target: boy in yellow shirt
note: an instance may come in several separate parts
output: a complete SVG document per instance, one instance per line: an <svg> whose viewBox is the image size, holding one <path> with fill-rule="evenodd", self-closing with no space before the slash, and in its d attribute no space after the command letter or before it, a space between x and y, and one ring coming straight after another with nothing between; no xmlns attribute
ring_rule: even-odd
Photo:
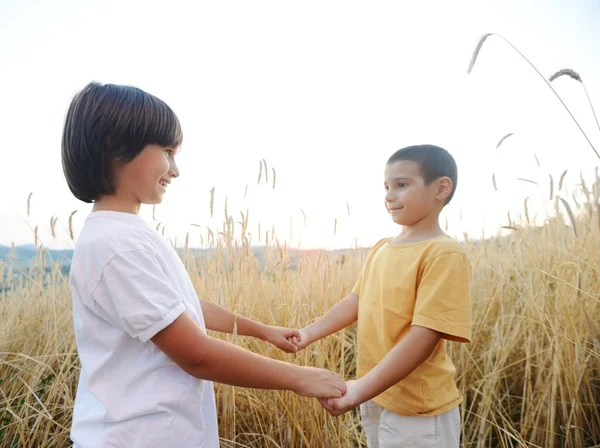
<svg viewBox="0 0 600 448"><path fill-rule="evenodd" d="M444 149L429 144L402 148L392 155L387 162L384 175L385 205L393 221L403 228L396 237L381 240L373 247L351 293L315 322L300 331L300 336L291 339L300 349L357 321L358 365L358 380L347 382L347 392L342 398L321 400L321 404L333 415L339 415L359 406L369 448L416 447L458 447L460 443L460 417L458 408L463 398L454 381L456 369L446 353L446 341L471 342L470 263L462 246L443 232L439 224L439 214L453 197L457 183L457 168L453 157Z"/></svg>

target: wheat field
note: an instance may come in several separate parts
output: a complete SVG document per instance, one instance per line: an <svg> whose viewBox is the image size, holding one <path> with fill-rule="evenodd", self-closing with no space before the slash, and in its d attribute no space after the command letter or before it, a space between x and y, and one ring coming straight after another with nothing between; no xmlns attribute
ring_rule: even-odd
<svg viewBox="0 0 600 448"><path fill-rule="evenodd" d="M468 345L451 343L448 350L458 369L457 381L465 399L461 408L464 447L600 447L600 220L598 198L598 181L590 192L583 184L587 200L572 208L556 195L551 202L557 211L540 226L528 225L529 216L506 226L508 234L478 241L466 239L464 243L473 264L473 291L474 341ZM71 318L71 298L67 280L57 265L48 264L43 249L28 271L15 274L10 266L1 266L0 325L0 447L69 447L68 435L79 370ZM186 247L181 255L199 296L212 300L238 313L269 324L299 328L311 322L348 293L366 257L367 249L355 249L340 253L307 251L292 264L289 250L271 233L264 260L257 260L250 247L246 221L242 220L240 232L235 236L231 217L224 225L224 232L205 235L214 252L201 256ZM356 411L333 419L313 400L278 391L261 391L216 385L222 447L357 447L366 445ZM355 374L355 329L350 329L321 341L296 355L287 355L257 340L233 335L216 335L257 353L295 363L330 368L351 380Z"/></svg>

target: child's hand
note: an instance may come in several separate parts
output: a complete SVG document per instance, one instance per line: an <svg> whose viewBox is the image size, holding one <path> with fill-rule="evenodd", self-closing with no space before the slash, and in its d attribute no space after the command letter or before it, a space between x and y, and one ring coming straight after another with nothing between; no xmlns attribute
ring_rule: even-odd
<svg viewBox="0 0 600 448"><path fill-rule="evenodd" d="M298 347L292 342L292 338L296 338L300 337L300 333L298 330L280 327L270 326L266 326L263 332L262 339L267 342L288 353L294 353L298 351Z"/></svg>
<svg viewBox="0 0 600 448"><path fill-rule="evenodd" d="M346 394L340 398L320 398L318 399L321 405L333 416L338 416L355 408L361 404L360 389L358 381L352 380L345 383L347 387Z"/></svg>
<svg viewBox="0 0 600 448"><path fill-rule="evenodd" d="M342 378L337 373L324 369L309 367L302 367L302 373L298 378L297 386L292 390L297 394L301 396L314 397L325 400L329 398L337 398L342 397L346 392L346 385Z"/></svg>
<svg viewBox="0 0 600 448"><path fill-rule="evenodd" d="M298 334L287 339L296 346L298 351L303 349L311 343L313 343L308 333L305 329L300 329L302 330L298 330Z"/></svg>

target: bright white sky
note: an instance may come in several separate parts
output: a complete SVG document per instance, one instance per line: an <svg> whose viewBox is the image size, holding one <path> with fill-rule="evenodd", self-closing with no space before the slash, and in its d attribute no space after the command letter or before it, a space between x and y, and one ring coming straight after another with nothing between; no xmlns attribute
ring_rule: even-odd
<svg viewBox="0 0 600 448"><path fill-rule="evenodd" d="M524 197L530 196L534 210L542 210L548 195L548 173L557 179L565 168L570 187L578 182L580 169L588 179L599 161L553 94L529 66L499 38L489 38L471 75L465 74L473 50L482 33L496 32L511 40L546 76L566 66L580 73L600 114L600 6L597 1L397 2L314 1L296 2L268 1L183 2L179 1L32 1L2 0L0 7L0 123L4 147L3 188L0 198L0 244L33 243L32 227L39 225L41 241L49 247L73 247L60 223L58 240L52 240L48 232L51 215L66 227L70 211L79 210L73 219L78 230L91 207L74 199L67 188L60 162L60 141L64 116L72 95L91 80L135 85L165 100L179 116L184 130L184 144L179 163L182 175L170 188L164 203L157 208L156 216L180 242L191 231L191 245L198 245L201 230L189 223L215 227L221 224L226 195L229 212L250 209L250 231L257 243L257 224L260 220L263 234L274 224L281 239L287 239L293 222L292 246L329 248L368 244L397 232L383 208L383 169L388 156L400 147L418 143L439 144L454 154L460 168L457 197L445 212L451 234L490 235L507 222L506 211L522 212ZM565 77L554 84L600 152L600 135L581 85ZM278 172L275 191L263 182L257 187L259 161L264 158ZM209 217L209 189L216 187L215 218ZM515 132L498 151L495 144L508 132ZM26 197L33 191L30 217L26 218ZM517 176L541 182L539 187L516 180ZM499 192L493 190L491 176L495 171ZM145 208L141 214L152 222L151 208ZM306 227L300 209L307 215ZM337 218L337 236L332 233Z"/></svg>

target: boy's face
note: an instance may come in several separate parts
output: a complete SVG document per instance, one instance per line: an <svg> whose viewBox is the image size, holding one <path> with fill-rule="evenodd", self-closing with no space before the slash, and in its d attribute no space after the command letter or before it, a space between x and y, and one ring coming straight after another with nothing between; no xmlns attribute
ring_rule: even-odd
<svg viewBox="0 0 600 448"><path fill-rule="evenodd" d="M394 222L403 226L412 226L435 213L439 213L443 206L445 200L449 193L448 188L448 180L451 188L451 181L447 178L438 179L426 185L422 176L419 162L400 160L387 165L384 173L385 205Z"/></svg>
<svg viewBox="0 0 600 448"><path fill-rule="evenodd" d="M115 164L114 169L114 175L116 195L130 200L145 204L160 204L172 179L179 176L179 170L174 160L179 148L171 148L154 145L147 145L132 161L125 164Z"/></svg>

